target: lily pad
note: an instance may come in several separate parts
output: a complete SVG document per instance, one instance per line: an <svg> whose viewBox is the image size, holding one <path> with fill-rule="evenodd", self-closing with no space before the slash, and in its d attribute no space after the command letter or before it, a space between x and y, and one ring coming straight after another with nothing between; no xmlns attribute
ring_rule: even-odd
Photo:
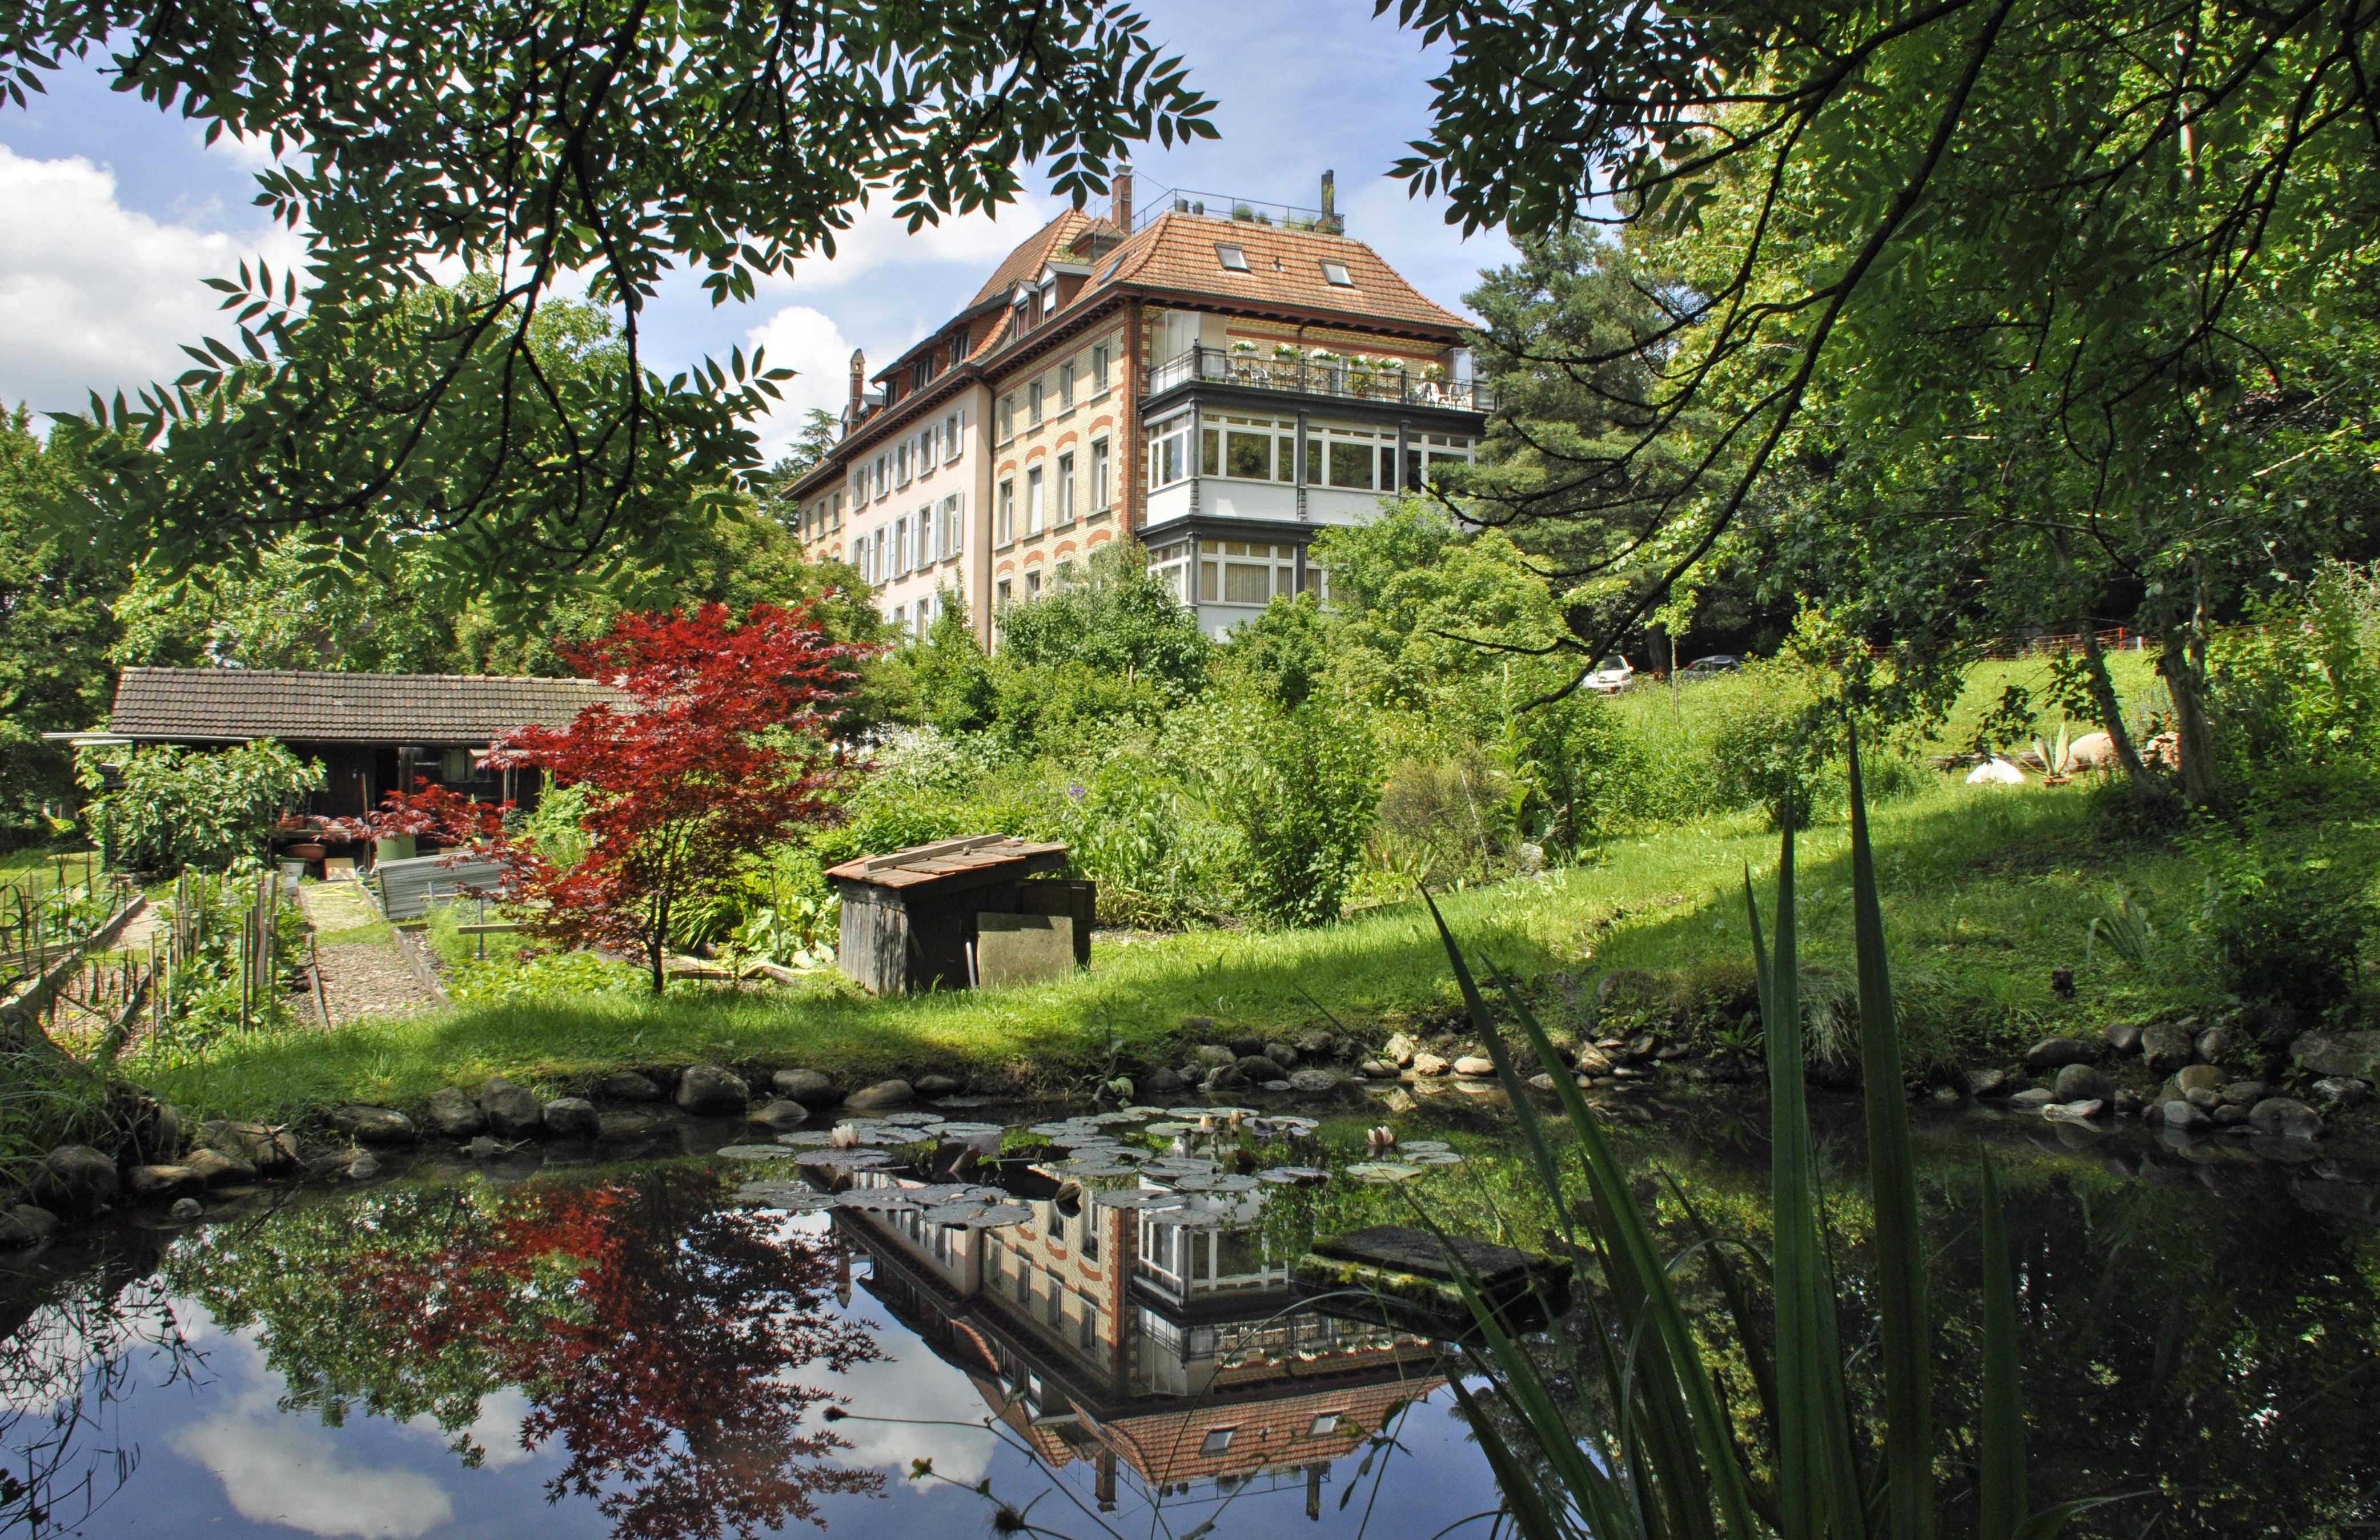
<svg viewBox="0 0 2380 1540"><path fill-rule="evenodd" d="M1000 1124L983 1122L945 1122L936 1132L940 1137L953 1139L969 1139L999 1134L1004 1132Z"/></svg>
<svg viewBox="0 0 2380 1540"><path fill-rule="evenodd" d="M1179 1193L1145 1188L1126 1188L1099 1193L1093 1200L1099 1207L1140 1211L1161 1211L1185 1207L1188 1200Z"/></svg>
<svg viewBox="0 0 2380 1540"><path fill-rule="evenodd" d="M1257 1190L1258 1183L1256 1178L1233 1173L1220 1173L1204 1175L1185 1175L1174 1180L1172 1183L1178 1191L1193 1193L1237 1194Z"/></svg>
<svg viewBox="0 0 2380 1540"><path fill-rule="evenodd" d="M986 1230L1008 1227L1030 1221L1033 1212L1022 1204L962 1202L944 1205L924 1210L921 1217L925 1222L946 1227Z"/></svg>
<svg viewBox="0 0 2380 1540"><path fill-rule="evenodd" d="M1443 1141L1415 1140L1412 1141L1401 1141L1396 1147L1401 1154L1446 1152L1451 1146Z"/></svg>
<svg viewBox="0 0 2380 1540"><path fill-rule="evenodd" d="M1421 1169L1415 1166L1390 1162L1372 1161L1352 1165L1346 1169L1345 1174L1359 1181L1382 1183L1402 1182L1421 1174Z"/></svg>
<svg viewBox="0 0 2380 1540"><path fill-rule="evenodd" d="M760 1182L743 1184L735 1193L735 1201L743 1206L776 1208L792 1213L820 1212L838 1205L833 1195L819 1192L804 1184L793 1182Z"/></svg>
<svg viewBox="0 0 2380 1540"><path fill-rule="evenodd" d="M1463 1163L1465 1158L1458 1152L1445 1149L1434 1150L1414 1150L1407 1148L1399 1152L1407 1163L1424 1167L1439 1167L1451 1166Z"/></svg>
<svg viewBox="0 0 2380 1540"><path fill-rule="evenodd" d="M832 1142L832 1135L830 1130L803 1130L776 1135L776 1144L797 1148L829 1146Z"/></svg>
<svg viewBox="0 0 2380 1540"><path fill-rule="evenodd" d="M787 1160L796 1158L792 1151L783 1146L771 1145L740 1145L724 1146L713 1152L718 1158L742 1161Z"/></svg>
<svg viewBox="0 0 2380 1540"><path fill-rule="evenodd" d="M1306 1185L1317 1184L1329 1181L1330 1173L1324 1169L1309 1167L1279 1167L1259 1171L1257 1176L1259 1181L1279 1185Z"/></svg>
<svg viewBox="0 0 2380 1540"><path fill-rule="evenodd" d="M896 1188L871 1187L852 1189L837 1195L838 1207L884 1213L905 1213L917 1211L923 1207L908 1192Z"/></svg>

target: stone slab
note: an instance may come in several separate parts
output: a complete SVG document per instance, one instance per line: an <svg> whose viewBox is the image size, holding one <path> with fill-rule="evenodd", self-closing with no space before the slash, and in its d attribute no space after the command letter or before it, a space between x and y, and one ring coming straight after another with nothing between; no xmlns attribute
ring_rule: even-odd
<svg viewBox="0 0 2380 1540"><path fill-rule="evenodd" d="M987 912L978 915L978 976L980 986L990 987L1042 982L1070 976L1075 970L1075 921L1071 916L1048 916Z"/></svg>

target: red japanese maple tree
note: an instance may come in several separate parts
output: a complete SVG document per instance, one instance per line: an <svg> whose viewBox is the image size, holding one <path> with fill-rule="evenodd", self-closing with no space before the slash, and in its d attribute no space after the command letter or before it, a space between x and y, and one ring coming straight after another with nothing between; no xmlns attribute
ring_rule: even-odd
<svg viewBox="0 0 2380 1540"><path fill-rule="evenodd" d="M563 654L573 667L627 694L630 705L598 703L582 709L567 729L525 728L497 741L489 763L536 767L592 794L580 824L590 843L585 859L565 870L523 842L502 842L492 854L506 872L501 898L521 904L527 930L556 943L641 953L659 993L674 926L688 902L727 887L744 857L827 816L842 773L825 732L832 707L857 678L850 666L873 649L829 639L802 610L758 606L738 624L724 606L712 602L691 613L625 613L601 640Z"/></svg>
<svg viewBox="0 0 2380 1540"><path fill-rule="evenodd" d="M364 826L373 839L394 836L427 837L443 843L457 846L495 839L502 833L503 817L514 805L492 806L430 782L427 777L416 777L416 792L391 791L384 795L382 808L370 814Z"/></svg>

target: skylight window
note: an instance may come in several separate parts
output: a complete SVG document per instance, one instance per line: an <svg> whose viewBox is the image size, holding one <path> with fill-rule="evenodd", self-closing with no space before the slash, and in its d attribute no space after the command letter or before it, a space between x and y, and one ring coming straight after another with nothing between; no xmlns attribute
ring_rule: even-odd
<svg viewBox="0 0 2380 1540"><path fill-rule="evenodd" d="M1319 265L1323 275L1328 283L1335 286L1354 286L1352 276L1344 265L1337 261L1322 261Z"/></svg>
<svg viewBox="0 0 2380 1540"><path fill-rule="evenodd" d="M1249 265L1242 248L1234 245L1218 243L1215 248L1221 265L1227 270L1237 272L1249 272Z"/></svg>
<svg viewBox="0 0 2380 1540"><path fill-rule="evenodd" d="M1102 284L1112 281L1123 264L1125 258L1120 254L1111 263L1099 281Z"/></svg>

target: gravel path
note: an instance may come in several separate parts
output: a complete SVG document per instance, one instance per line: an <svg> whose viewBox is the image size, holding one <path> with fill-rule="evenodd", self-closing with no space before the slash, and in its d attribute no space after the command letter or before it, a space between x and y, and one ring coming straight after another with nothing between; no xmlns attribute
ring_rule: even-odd
<svg viewBox="0 0 2380 1540"><path fill-rule="evenodd" d="M352 942L318 946L317 952L331 1022L334 1027L365 1018L406 1014L431 1008L433 1002L400 957L385 943Z"/></svg>

